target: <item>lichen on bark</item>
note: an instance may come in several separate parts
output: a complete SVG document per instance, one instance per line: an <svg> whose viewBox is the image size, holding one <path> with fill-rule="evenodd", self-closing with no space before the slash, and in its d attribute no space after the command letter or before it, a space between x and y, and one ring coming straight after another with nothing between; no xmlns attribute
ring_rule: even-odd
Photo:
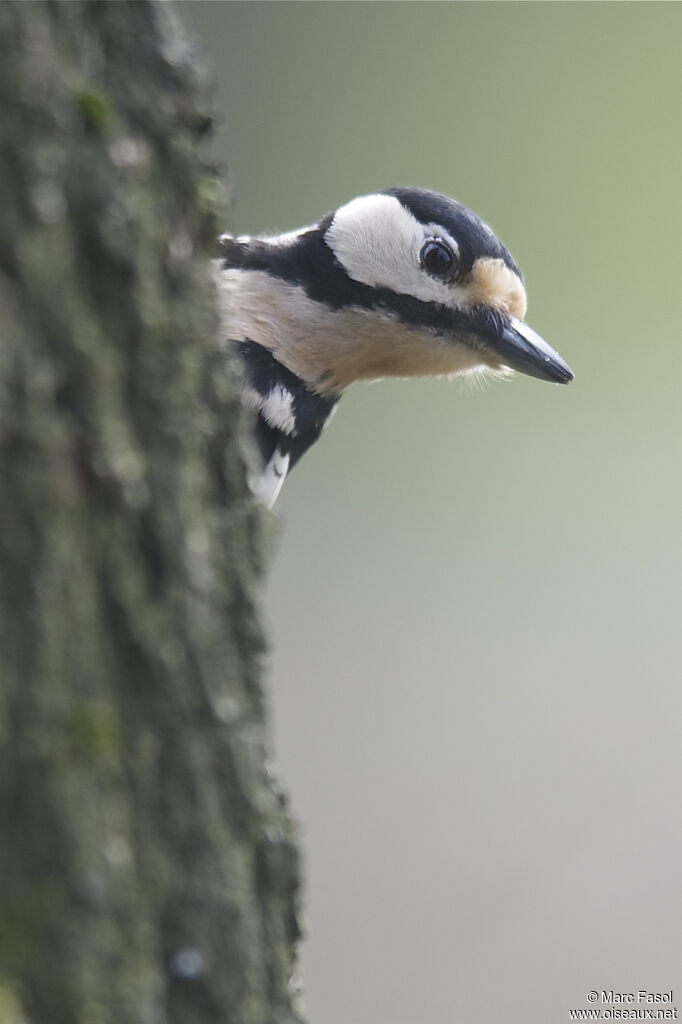
<svg viewBox="0 0 682 1024"><path fill-rule="evenodd" d="M294 992L298 867L291 822L265 766L261 664L264 645L258 609L265 529L246 489L232 363L221 341L207 264L218 225L216 173L201 154L212 125L200 68L171 12L152 0L82 2L5 0L0 6L0 820L0 1024L288 1024L299 1019Z"/></svg>

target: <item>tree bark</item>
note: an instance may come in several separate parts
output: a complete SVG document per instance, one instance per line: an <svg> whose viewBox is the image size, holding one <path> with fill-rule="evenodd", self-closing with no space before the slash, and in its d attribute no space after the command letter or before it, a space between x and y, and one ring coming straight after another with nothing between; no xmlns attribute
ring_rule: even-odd
<svg viewBox="0 0 682 1024"><path fill-rule="evenodd" d="M247 492L230 355L220 341L207 260L217 228L215 172L197 154L212 125L196 60L169 12L153 1L68 3L61 0L5 0L0 6L0 892L0 1024L287 1024L298 1019L293 983L298 867L292 828L276 786L266 772L260 663L264 645L256 598L263 566L264 526Z"/></svg>

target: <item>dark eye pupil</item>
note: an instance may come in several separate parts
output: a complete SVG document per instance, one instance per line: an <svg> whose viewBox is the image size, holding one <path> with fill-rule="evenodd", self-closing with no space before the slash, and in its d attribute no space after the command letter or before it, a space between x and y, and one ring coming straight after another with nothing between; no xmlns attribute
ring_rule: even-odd
<svg viewBox="0 0 682 1024"><path fill-rule="evenodd" d="M444 243L436 241L428 241L423 247L421 253L421 261L424 268L431 274L438 276L443 276L449 271L453 263L453 255L451 251Z"/></svg>

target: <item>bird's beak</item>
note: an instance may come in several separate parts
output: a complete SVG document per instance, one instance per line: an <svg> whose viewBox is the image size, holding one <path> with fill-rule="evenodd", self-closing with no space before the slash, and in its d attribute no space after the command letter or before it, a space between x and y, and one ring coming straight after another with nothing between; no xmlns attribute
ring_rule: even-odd
<svg viewBox="0 0 682 1024"><path fill-rule="evenodd" d="M533 330L524 322L512 316L501 332L494 338L486 336L486 344L505 366L511 369L542 380L566 384L572 382L574 374L558 353L554 350Z"/></svg>

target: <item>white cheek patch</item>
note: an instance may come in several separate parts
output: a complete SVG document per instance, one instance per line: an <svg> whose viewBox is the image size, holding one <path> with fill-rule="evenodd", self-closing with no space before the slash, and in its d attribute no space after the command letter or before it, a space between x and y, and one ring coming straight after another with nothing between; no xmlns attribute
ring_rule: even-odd
<svg viewBox="0 0 682 1024"><path fill-rule="evenodd" d="M420 266L419 255L424 242L431 237L443 238L457 253L458 245L442 227L436 224L423 225L393 196L375 194L356 198L337 210L324 238L336 257L352 279L372 287L385 287L402 294L407 294L426 302L451 303L453 299L453 290L451 286L428 275Z"/></svg>

